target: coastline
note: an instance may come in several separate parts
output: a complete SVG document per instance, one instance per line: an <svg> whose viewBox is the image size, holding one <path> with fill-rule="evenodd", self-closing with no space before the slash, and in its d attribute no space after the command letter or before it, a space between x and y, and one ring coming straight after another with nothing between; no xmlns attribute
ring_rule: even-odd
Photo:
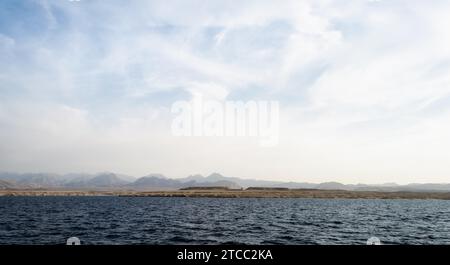
<svg viewBox="0 0 450 265"><path fill-rule="evenodd" d="M325 190L309 189L285 189L281 190L277 189L242 190L224 189L195 189L183 190L161 191L141 191L119 190L110 190L106 191L98 190L31 190L0 190L0 196L109 196L132 197L181 197L204 198L307 198L330 199L420 199L424 200L429 199L450 200L450 192L408 192L404 191L390 192L366 191Z"/></svg>

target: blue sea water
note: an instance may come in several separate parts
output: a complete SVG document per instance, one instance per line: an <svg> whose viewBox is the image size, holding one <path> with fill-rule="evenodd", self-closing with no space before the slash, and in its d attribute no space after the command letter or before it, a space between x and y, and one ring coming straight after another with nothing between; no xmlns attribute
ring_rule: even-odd
<svg viewBox="0 0 450 265"><path fill-rule="evenodd" d="M365 244L368 238L374 236L379 238L383 244L450 244L450 201L432 200L307 199L285 199L190 198L128 197L0 197L0 244L65 244L67 238L74 236L78 237L82 244L322 244Z"/></svg>

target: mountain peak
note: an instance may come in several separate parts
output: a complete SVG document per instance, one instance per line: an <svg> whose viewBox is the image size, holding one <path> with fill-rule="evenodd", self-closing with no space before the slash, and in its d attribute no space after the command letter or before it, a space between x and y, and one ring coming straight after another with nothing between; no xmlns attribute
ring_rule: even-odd
<svg viewBox="0 0 450 265"><path fill-rule="evenodd" d="M193 181L198 181L196 182L204 181L205 179L205 177L203 175L199 174L196 174L192 175L187 176L189 177L182 178L179 180L184 182Z"/></svg>
<svg viewBox="0 0 450 265"><path fill-rule="evenodd" d="M158 173L153 173L143 176L145 178L155 178L164 179L168 179L165 175Z"/></svg>
<svg viewBox="0 0 450 265"><path fill-rule="evenodd" d="M318 184L316 188L319 189L336 190L346 190L347 188L344 184L337 182L326 182Z"/></svg>
<svg viewBox="0 0 450 265"><path fill-rule="evenodd" d="M117 186L124 185L126 182L113 173L103 173L97 175L88 181L88 184L97 187L112 187Z"/></svg>
<svg viewBox="0 0 450 265"><path fill-rule="evenodd" d="M207 179L212 180L222 180L227 179L226 177L218 173L215 172L211 174L206 177Z"/></svg>

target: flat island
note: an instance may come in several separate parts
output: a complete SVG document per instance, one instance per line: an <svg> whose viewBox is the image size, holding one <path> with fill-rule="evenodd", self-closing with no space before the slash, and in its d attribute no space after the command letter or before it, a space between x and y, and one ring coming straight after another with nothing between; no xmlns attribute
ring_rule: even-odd
<svg viewBox="0 0 450 265"><path fill-rule="evenodd" d="M335 199L431 199L450 200L450 192L419 192L397 191L393 192L379 191L358 191L336 190L302 189L272 188L264 188L252 187L245 189L232 189L220 187L191 187L177 190L155 191L116 190L45 190L37 189L15 190L0 190L0 196L116 196L139 197L195 197L218 198L312 198Z"/></svg>

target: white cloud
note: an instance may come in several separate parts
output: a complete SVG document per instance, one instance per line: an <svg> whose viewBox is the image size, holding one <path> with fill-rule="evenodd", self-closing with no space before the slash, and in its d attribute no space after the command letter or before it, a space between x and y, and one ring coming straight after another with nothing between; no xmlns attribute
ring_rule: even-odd
<svg viewBox="0 0 450 265"><path fill-rule="evenodd" d="M243 1L238 4L227 1L174 1L170 5L163 1L130 1L125 9L121 1L36 1L43 7L35 20L44 22L34 31L16 24L14 17L8 19L21 30L0 32L0 124L2 139L0 143L1 169L25 171L117 171L133 174L143 174L152 171L181 176L197 172L220 171L229 175L304 181L384 182L441 181L448 175L446 149L450 144L446 137L450 96L450 34L444 25L449 24L450 5L444 1L321 1ZM279 147L265 150L250 139L172 138L169 131L171 102L199 93L218 100L226 98L280 100L282 125Z"/></svg>

